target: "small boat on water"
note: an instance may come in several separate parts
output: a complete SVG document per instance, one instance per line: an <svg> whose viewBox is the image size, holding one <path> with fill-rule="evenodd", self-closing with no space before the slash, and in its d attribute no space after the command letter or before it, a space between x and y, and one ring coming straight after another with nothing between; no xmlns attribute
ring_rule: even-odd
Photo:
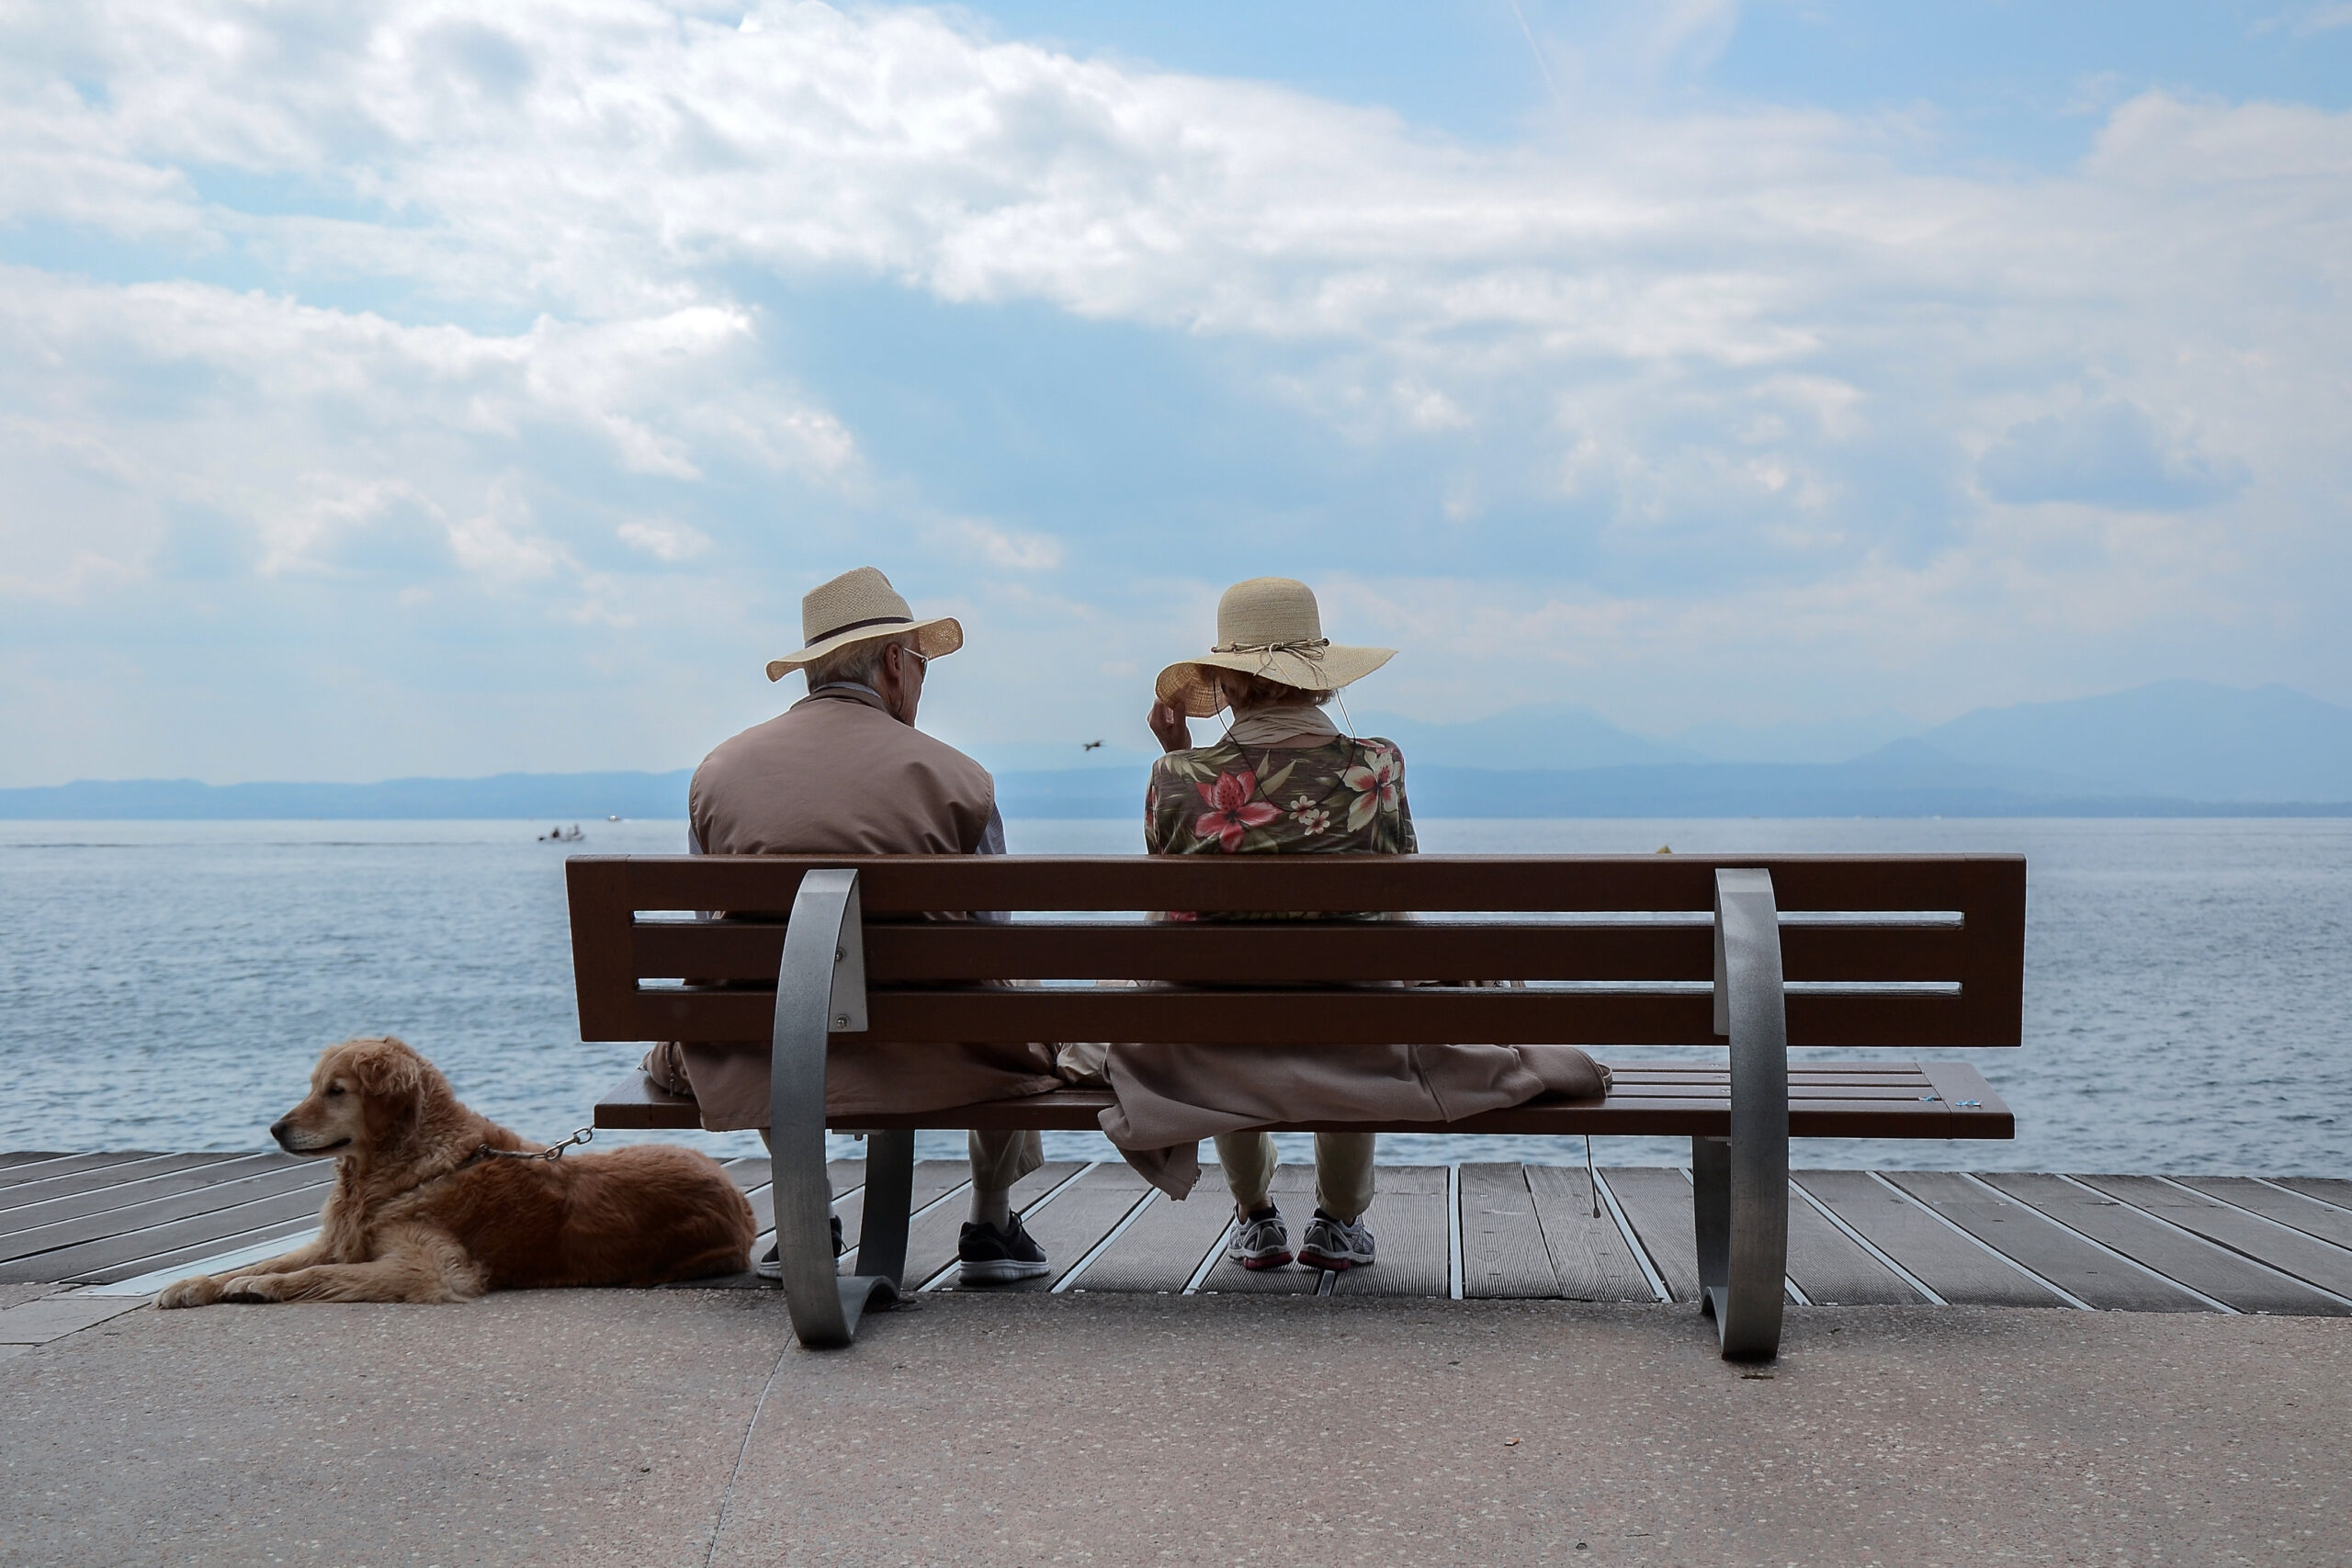
<svg viewBox="0 0 2352 1568"><path fill-rule="evenodd" d="M567 829L560 826L551 829L548 832L538 836L537 841L548 842L574 843L583 841L585 835L576 822Z"/></svg>

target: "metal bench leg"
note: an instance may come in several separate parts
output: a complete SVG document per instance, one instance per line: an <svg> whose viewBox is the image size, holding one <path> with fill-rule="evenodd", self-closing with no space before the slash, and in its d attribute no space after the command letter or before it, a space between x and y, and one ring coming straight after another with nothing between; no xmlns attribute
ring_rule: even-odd
<svg viewBox="0 0 2352 1568"><path fill-rule="evenodd" d="M810 1348L842 1347L853 1341L859 1319L871 1303L894 1302L903 1264L905 1204L901 1193L899 1255L889 1274L839 1275L831 1241L831 1190L825 1155L826 1052L830 1032L864 1031L866 1023L861 919L854 871L820 869L804 874L791 912L779 971L772 1050L771 1145L776 1230L790 1316L798 1342ZM871 1269L876 1259L861 1249L860 1269ZM868 1195L866 1213L874 1213L876 1194Z"/></svg>
<svg viewBox="0 0 2352 1568"><path fill-rule="evenodd" d="M911 1130L873 1131L867 1137L866 1180L858 1255L860 1275L886 1278L902 1288L911 1204L915 1134Z"/></svg>
<svg viewBox="0 0 2352 1568"><path fill-rule="evenodd" d="M1731 1224L1730 1179L1730 1143L1726 1137L1692 1137L1691 1145L1694 1224L1702 1310L1713 1314L1713 1294L1728 1286Z"/></svg>
<svg viewBox="0 0 2352 1568"><path fill-rule="evenodd" d="M1785 997L1777 911L1769 872L1758 868L1717 871L1714 1028L1730 1044L1730 1137L1693 1139L1694 1216L1703 1308L1716 1319L1724 1359L1766 1361L1776 1356L1782 1326L1788 1213L1788 1086Z"/></svg>

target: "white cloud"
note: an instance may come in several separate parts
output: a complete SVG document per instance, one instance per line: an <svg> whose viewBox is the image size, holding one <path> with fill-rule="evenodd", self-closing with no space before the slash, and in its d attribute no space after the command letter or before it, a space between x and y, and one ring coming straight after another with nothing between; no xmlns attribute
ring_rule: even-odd
<svg viewBox="0 0 2352 1568"><path fill-rule="evenodd" d="M673 564L695 558L710 548L710 536L692 525L673 520L633 520L620 525L616 533L624 544L663 563Z"/></svg>
<svg viewBox="0 0 2352 1568"><path fill-rule="evenodd" d="M933 530L933 536L965 553L1001 568L1025 573L1050 571L1063 565L1065 552L1060 541L1046 535L1012 530L971 519L955 519Z"/></svg>
<svg viewBox="0 0 2352 1568"><path fill-rule="evenodd" d="M2256 32L2285 30L2302 38L2352 27L2352 5L2340 0L2328 0L2328 3L2304 6L2279 16L2265 19L2256 24Z"/></svg>
<svg viewBox="0 0 2352 1568"><path fill-rule="evenodd" d="M1085 516L1046 519L924 451L876 438L932 389L854 401L853 355L801 352L832 288L902 289L940 308L1020 306L1215 347L1229 395L1308 412L1346 452L1347 557L1367 582L1435 523L1461 574L1413 598L1399 582L1372 597L1432 659L1419 701L1461 702L1484 655L1528 643L1561 667L1684 701L1683 723L1766 680L1885 678L1840 706L1940 703L1972 637L2046 660L2183 647L2183 627L2312 626L2257 678L2352 666L2323 586L2341 565L2352 408L2352 114L2148 93L2112 106L2081 164L2052 175L1922 173L1914 125L1768 106L1664 112L1601 86L1710 59L1738 16L1726 0L1626 10L1625 29L1544 49L1568 102L1518 145L1477 147L1283 88L1071 58L923 10L524 0L491 12L375 0L315 13L130 0L0 13L0 222L96 260L0 273L0 596L84 606L136 581L216 574L424 590L420 616L462 590L604 627L691 620L750 670L766 578L823 577L875 514L908 515L947 561L1058 581L1151 669L1170 575L1314 551L1308 524L1270 528L1231 498L1284 488L1287 515L1336 468L1202 452L1161 547L1105 569ZM1079 423L1091 389L1074 384L1032 424Z"/></svg>
<svg viewBox="0 0 2352 1568"><path fill-rule="evenodd" d="M854 448L835 419L771 384L740 354L752 329L743 313L694 307L650 318L571 325L543 319L519 333L494 335L309 306L284 297L181 282L113 288L22 269L0 270L0 440L39 455L17 482L45 489L0 512L0 544L16 565L0 590L64 593L103 558L118 571L144 571L176 520L197 512L243 528L263 573L461 570L497 583L548 579L578 564L535 523L514 465L521 445L584 443L618 474L695 479L714 461L831 484L854 470ZM60 527L64 494L79 495L73 528ZM561 485L580 477L557 471L538 478Z"/></svg>

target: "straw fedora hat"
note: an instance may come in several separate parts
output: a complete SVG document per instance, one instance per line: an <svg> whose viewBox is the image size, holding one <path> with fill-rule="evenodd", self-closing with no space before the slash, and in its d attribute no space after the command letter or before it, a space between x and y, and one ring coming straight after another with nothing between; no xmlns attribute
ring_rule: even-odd
<svg viewBox="0 0 2352 1568"><path fill-rule="evenodd" d="M793 671L802 669L853 643L888 637L909 637L918 653L928 659L953 653L964 644L960 624L951 616L916 620L909 604L877 568L860 567L827 581L803 596L803 649L767 662L766 674L772 682Z"/></svg>
<svg viewBox="0 0 2352 1568"><path fill-rule="evenodd" d="M1227 705L1215 672L1227 671L1254 675L1306 691L1331 692L1372 673L1394 657L1396 649L1334 645L1323 637L1316 596L1305 583L1286 578L1261 577L1233 585L1219 599L1216 644L1206 656L1171 664L1156 679L1157 698L1193 716L1208 717Z"/></svg>

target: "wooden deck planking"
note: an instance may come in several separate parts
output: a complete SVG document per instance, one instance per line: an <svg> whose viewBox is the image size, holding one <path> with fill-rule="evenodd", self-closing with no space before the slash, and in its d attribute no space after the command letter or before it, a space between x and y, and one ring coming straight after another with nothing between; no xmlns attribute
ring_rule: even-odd
<svg viewBox="0 0 2352 1568"><path fill-rule="evenodd" d="M2114 1199L2056 1176L2035 1173L1990 1173L1982 1179L2086 1235L2180 1284L2241 1312L2338 1315L2352 1311L2312 1288L2256 1268L2222 1247L2174 1228Z"/></svg>
<svg viewBox="0 0 2352 1568"><path fill-rule="evenodd" d="M1853 1234L1799 1196L1792 1205L1790 1277L1819 1305L1917 1302L1921 1298L1871 1248L1950 1303L1995 1305L2059 1305L2052 1285L2104 1310L2209 1311L2198 1292L2242 1312L2352 1316L2352 1213L2317 1193L2352 1198L2352 1183L2220 1177L1985 1175L1796 1171L1794 1180ZM0 1160L0 1280L98 1283L181 1267L239 1247L298 1235L313 1224L334 1167L272 1154L163 1155L137 1152ZM1443 1296L1450 1290L1449 1240L1458 1238L1465 1297L1652 1300L1649 1283L1607 1209L1596 1223L1581 1169L1487 1162L1458 1167L1459 1208L1448 1196L1446 1167L1383 1167L1369 1223L1381 1239L1379 1265L1330 1277L1300 1268L1250 1273L1217 1258L1202 1288L1236 1293ZM1180 1292L1220 1241L1231 1209L1214 1166L1191 1202L1167 1201L1118 1164L1082 1168L1057 1161L1018 1185L1014 1200L1056 1267L1046 1277L1011 1289ZM1678 1300L1695 1294L1690 1182L1679 1169L1609 1172L1620 1209ZM966 1205L957 1195L916 1223L910 1250L910 1284L939 1277L946 1289ZM1281 1168L1273 1184L1297 1241L1313 1209L1313 1167ZM958 1192L969 1173L961 1159L920 1162L914 1207ZM863 1161L828 1164L852 1245L863 1209ZM769 1161L758 1157L724 1162L765 1227L770 1209Z"/></svg>
<svg viewBox="0 0 2352 1568"><path fill-rule="evenodd" d="M281 1226L288 1233L315 1226L329 1185L323 1180L319 1185L278 1192L142 1229L93 1240L0 1266L0 1281L39 1278L77 1282L106 1282L159 1268L178 1256L197 1258L256 1240Z"/></svg>
<svg viewBox="0 0 2352 1568"><path fill-rule="evenodd" d="M1559 1295L1566 1299L1651 1303L1657 1299L1638 1262L1605 1205L1596 1218L1593 1213L1593 1192L1584 1169L1529 1165L1523 1173L1543 1233Z"/></svg>
<svg viewBox="0 0 2352 1568"><path fill-rule="evenodd" d="M272 1242L280 1244L279 1250L287 1250L305 1240L316 1229L316 1213L277 1218L247 1231L181 1244L163 1252L84 1269L63 1282L77 1285L107 1284L169 1268L185 1269L231 1250Z"/></svg>
<svg viewBox="0 0 2352 1568"><path fill-rule="evenodd" d="M140 1247L120 1250L96 1246L90 1254L69 1261L62 1282L74 1285L105 1284L277 1239L292 1246L316 1229L316 1204L305 1209L279 1200L247 1210L223 1212L252 1222L246 1228L232 1230L206 1222L218 1218L209 1215L179 1226L163 1227L167 1235L145 1235ZM28 1262L46 1263L73 1255L56 1254ZM0 1281L9 1280L12 1270L0 1269Z"/></svg>
<svg viewBox="0 0 2352 1568"><path fill-rule="evenodd" d="M2187 1186L2340 1247L2352 1248L2352 1213L2296 1192L2287 1191L2251 1178L2186 1176L2173 1179Z"/></svg>
<svg viewBox="0 0 2352 1568"><path fill-rule="evenodd" d="M1792 1191L1789 1203L1787 1275L1809 1303L1818 1305L1908 1305L1924 1303L1926 1298Z"/></svg>
<svg viewBox="0 0 2352 1568"><path fill-rule="evenodd" d="M1452 1239L1448 1168L1442 1166L1412 1167L1401 1166L1377 1169L1374 1201L1363 1218L1377 1240L1377 1262L1372 1267L1338 1272L1331 1285L1333 1296L1450 1296ZM1310 1279L1319 1278L1319 1271L1301 1269ZM1295 1244L1304 1228L1303 1223L1294 1234Z"/></svg>
<svg viewBox="0 0 2352 1568"><path fill-rule="evenodd" d="M283 1155L167 1156L152 1170L144 1167L124 1168L145 1173L126 1176L122 1181L0 1209L0 1244L18 1234L62 1221L121 1210L148 1201L199 1190L236 1175L253 1174L270 1168L289 1168L307 1163Z"/></svg>
<svg viewBox="0 0 2352 1568"><path fill-rule="evenodd" d="M1792 1173L1797 1183L1881 1250L1951 1304L2061 1307L2068 1304L2050 1289L2007 1258L1957 1235L1931 1211L1860 1170L1809 1170Z"/></svg>
<svg viewBox="0 0 2352 1568"><path fill-rule="evenodd" d="M2273 1179L2281 1186L2335 1207L2352 1211L2352 1179L2309 1177L2292 1177Z"/></svg>
<svg viewBox="0 0 2352 1568"><path fill-rule="evenodd" d="M169 1154L137 1152L129 1154L77 1156L42 1165L17 1182L0 1187L0 1209L7 1209L113 1186L159 1169L221 1161L238 1157L230 1154ZM168 1168L160 1162L179 1162Z"/></svg>
<svg viewBox="0 0 2352 1568"><path fill-rule="evenodd" d="M1215 1246L1220 1246L1233 1210L1218 1167L1206 1164L1192 1194L1182 1202L1159 1194L1114 1243L1070 1283L1070 1291L1173 1294L1182 1292Z"/></svg>
<svg viewBox="0 0 2352 1568"><path fill-rule="evenodd" d="M167 1157L166 1151L133 1150L68 1153L27 1150L27 1157L17 1166L0 1171L0 1195L5 1195L5 1189L32 1181L50 1179L58 1175L143 1159Z"/></svg>
<svg viewBox="0 0 2352 1568"><path fill-rule="evenodd" d="M2212 1310L2189 1292L2118 1259L2041 1214L2030 1205L1952 1172L1883 1172L1893 1184L2010 1258L2095 1308L2104 1310L2194 1312Z"/></svg>
<svg viewBox="0 0 2352 1568"><path fill-rule="evenodd" d="M1695 1302L1699 1291L1690 1183L1679 1169L1654 1168L1603 1168L1602 1179L1616 1197L1639 1242L1676 1302Z"/></svg>
<svg viewBox="0 0 2352 1568"><path fill-rule="evenodd" d="M249 1170L241 1161L217 1183L146 1199L109 1210L53 1222L0 1238L0 1261L15 1263L119 1237L133 1237L174 1222L191 1221L219 1211L232 1210L286 1193L306 1193L312 1215L323 1205L334 1178L334 1168L327 1162L286 1160Z"/></svg>
<svg viewBox="0 0 2352 1568"><path fill-rule="evenodd" d="M1465 1163L1460 1167L1460 1223L1464 1297L1473 1299L1522 1299L1556 1297L1560 1291L1524 1166L1511 1163Z"/></svg>
<svg viewBox="0 0 2352 1568"><path fill-rule="evenodd" d="M1890 1270L1792 1194L1789 1224L1788 1273L1810 1301L1818 1304L1913 1304L1925 1300ZM1697 1300L1698 1283L1691 1186L1679 1170L1628 1169L1607 1171L1604 1176L1650 1258L1677 1301Z"/></svg>
<svg viewBox="0 0 2352 1568"><path fill-rule="evenodd" d="M2352 1252L2301 1232L2245 1212L2206 1194L2189 1192L2152 1177L2112 1175L2077 1178L2087 1185L2235 1253L2336 1295L2352 1298ZM2339 1313L2352 1313L2352 1304L2335 1303Z"/></svg>
<svg viewBox="0 0 2352 1568"><path fill-rule="evenodd" d="M972 1289L993 1292L1049 1292L1142 1201L1149 1188L1141 1176L1123 1163L1105 1163L1093 1168L1032 1217L1024 1216L1023 1225L1046 1254L1051 1267L1048 1273L1031 1280ZM961 1289L952 1278L943 1290Z"/></svg>

